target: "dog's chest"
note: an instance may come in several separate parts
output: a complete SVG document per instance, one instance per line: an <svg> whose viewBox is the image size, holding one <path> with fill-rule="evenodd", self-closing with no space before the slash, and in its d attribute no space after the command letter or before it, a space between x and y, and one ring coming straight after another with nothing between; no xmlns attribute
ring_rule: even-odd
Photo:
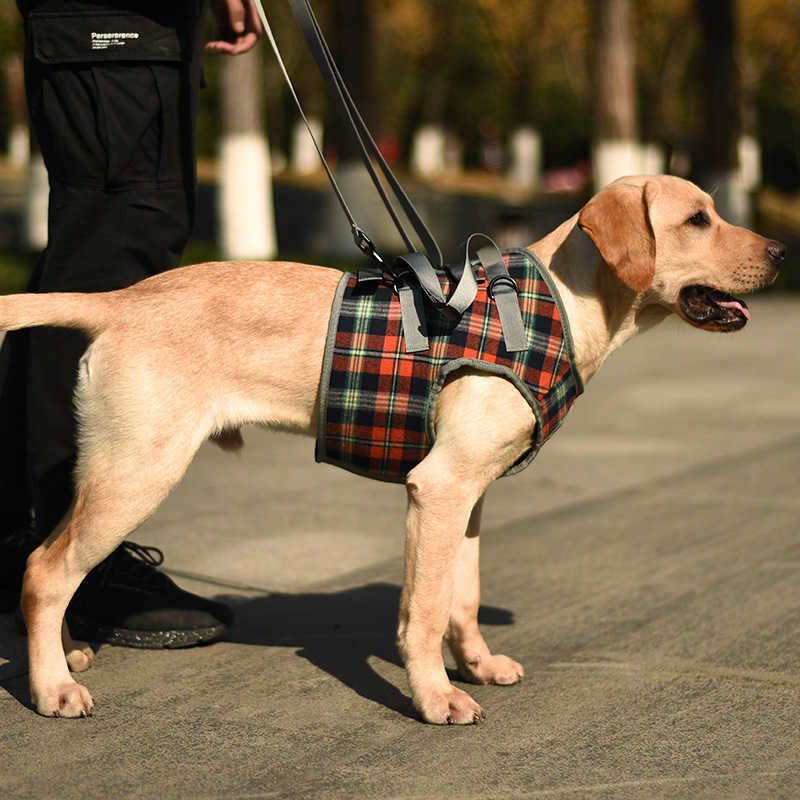
<svg viewBox="0 0 800 800"><path fill-rule="evenodd" d="M332 463L356 473L384 481L403 482L411 469L423 459L434 443L433 410L436 399L449 373L466 366L502 376L512 381L530 404L538 422L536 436L527 455L506 474L511 474L527 466L543 443L557 430L573 401L583 390L574 365L568 327L560 301L543 267L528 250L512 250L505 254L510 274L518 283L520 304L528 341L527 352L507 353L496 307L487 294L485 281L479 285L477 299L459 320L449 320L430 305L425 310L430 346L424 353L405 353L399 299L388 284L366 291L359 288L355 275L344 275L335 298L322 373L316 460Z"/></svg>

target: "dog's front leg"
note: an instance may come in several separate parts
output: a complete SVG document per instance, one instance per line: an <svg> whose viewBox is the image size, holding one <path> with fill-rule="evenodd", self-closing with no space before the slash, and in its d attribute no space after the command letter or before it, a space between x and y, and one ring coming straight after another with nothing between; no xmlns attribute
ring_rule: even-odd
<svg viewBox="0 0 800 800"><path fill-rule="evenodd" d="M440 724L470 724L483 718L483 710L467 693L450 685L442 655L442 641L448 629L456 577L463 569L477 570L477 562L468 552L459 568L459 554L474 508L492 481L504 473L530 446L535 421L532 412L518 390L504 378L464 370L445 385L438 402L436 418L437 441L427 457L409 473L404 582L397 643L406 666L414 704L425 721ZM464 600L459 587L459 603Z"/></svg>
<svg viewBox="0 0 800 800"><path fill-rule="evenodd" d="M453 595L446 637L449 648L458 666L461 676L467 681L478 684L510 685L519 682L525 673L522 665L505 655L493 655L479 629L478 622L478 613L480 605L480 576L479 572L480 522L483 498L474 507L465 536L461 541L455 561Z"/></svg>
<svg viewBox="0 0 800 800"><path fill-rule="evenodd" d="M480 721L484 716L481 707L465 692L452 686L447 676L442 655L442 640L446 630L452 598L454 566L459 545L464 536L471 510L477 498L473 487L458 485L446 478L452 466L440 459L435 449L409 476L405 558L405 575L398 634L398 645L406 667L414 705L425 721L437 724L469 724Z"/></svg>

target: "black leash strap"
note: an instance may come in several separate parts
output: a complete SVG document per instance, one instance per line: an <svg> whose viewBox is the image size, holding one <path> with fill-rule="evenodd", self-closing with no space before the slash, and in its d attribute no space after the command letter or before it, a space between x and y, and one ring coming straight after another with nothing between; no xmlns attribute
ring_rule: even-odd
<svg viewBox="0 0 800 800"><path fill-rule="evenodd" d="M376 249L374 244L357 223L329 166L304 110L288 72L263 7L261 0L255 0L255 7L260 19L265 34L273 51L282 74L328 178L339 204L349 223L355 244L364 253L382 265L384 261Z"/></svg>
<svg viewBox="0 0 800 800"><path fill-rule="evenodd" d="M443 258L439 246L383 157L350 95L331 54L312 9L307 0L289 0L290 6L315 61L327 84L341 117L352 133L358 145L363 162L378 193L406 247L413 253L416 249L385 189L375 169L372 159L378 164L386 180L432 261L438 266L443 266ZM264 30L295 103L312 140L330 183L350 225L354 240L360 250L383 265L384 260L377 251L373 242L356 222L352 213L317 141L289 75L260 0L255 0L255 6Z"/></svg>
<svg viewBox="0 0 800 800"><path fill-rule="evenodd" d="M414 229L432 264L439 267L444 265L441 249L382 155L352 98L332 55L312 8L308 0L288 0L292 10L313 57L328 86L329 91L337 106L341 118L349 128L359 147L364 164L403 241L411 253L417 251L402 224L375 170L372 159L377 163L406 217Z"/></svg>
<svg viewBox="0 0 800 800"><path fill-rule="evenodd" d="M332 55L308 0L287 0L315 61L327 84L342 119L353 135L368 173L409 253L396 259L389 271L399 298L407 352L420 352L428 349L424 297L428 298L440 312L459 317L471 306L477 293L476 265L483 264L489 283L488 291L498 308L506 349L511 352L528 349L518 301L516 282L509 276L503 257L493 241L482 234L474 234L466 240L464 265L449 269L456 285L449 299L444 297L436 267L445 267L440 247L382 155L351 96ZM254 0L256 9L279 66L341 207L349 222L355 243L360 250L378 262L379 268L359 271L359 284L377 284L384 281L386 265L372 241L357 223L325 158L290 78L260 0ZM374 159L426 252L427 257L416 250L373 164Z"/></svg>

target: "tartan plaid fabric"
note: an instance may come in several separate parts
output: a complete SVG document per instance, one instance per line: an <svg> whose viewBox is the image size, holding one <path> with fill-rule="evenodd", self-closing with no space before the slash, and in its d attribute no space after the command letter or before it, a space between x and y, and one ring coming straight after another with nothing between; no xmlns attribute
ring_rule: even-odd
<svg viewBox="0 0 800 800"><path fill-rule="evenodd" d="M479 284L476 300L458 321L450 320L426 302L426 316L430 345L426 352L406 354L398 298L391 287L382 283L376 290L360 291L355 275L346 276L335 332L332 323L323 373L317 459L378 480L403 482L409 471L425 457L434 442L433 421L429 413L449 371L468 365L508 376L526 397L538 420L536 437L527 456L506 474L517 472L531 461L542 444L558 429L571 404L582 391L581 381L571 361L571 347L558 304L538 260L528 250L513 250L504 254L510 274L518 282L521 311L528 335L529 349L525 352L508 354L504 347L497 309L487 294L485 280Z"/></svg>

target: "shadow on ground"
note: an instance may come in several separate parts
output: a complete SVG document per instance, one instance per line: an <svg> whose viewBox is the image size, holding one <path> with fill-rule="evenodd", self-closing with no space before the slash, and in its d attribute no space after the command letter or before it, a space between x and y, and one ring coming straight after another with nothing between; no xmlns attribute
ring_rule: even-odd
<svg viewBox="0 0 800 800"><path fill-rule="evenodd" d="M359 695L406 716L416 718L410 699L376 672L370 664L371 657L402 667L395 643L395 633L400 597L400 587L385 583L375 583L331 593L274 594L249 600L236 608L236 622L230 638L234 643L299 648L297 654L338 680ZM482 606L479 613L479 622L484 625L513 625L513 612L498 607ZM237 598L225 598L232 603Z"/></svg>
<svg viewBox="0 0 800 800"><path fill-rule="evenodd" d="M233 643L258 646L296 648L298 654L361 696L408 717L416 718L410 699L372 668L369 659L374 658L402 667L394 642L401 587L386 583L374 583L341 591L291 594L277 593L244 600L239 596L225 596L216 598L235 606L235 624L227 640ZM22 704L28 706L27 663L24 637L19 633L12 615L2 615L0 627L0 687ZM484 605L478 614L481 625L510 625L514 622L512 611Z"/></svg>

